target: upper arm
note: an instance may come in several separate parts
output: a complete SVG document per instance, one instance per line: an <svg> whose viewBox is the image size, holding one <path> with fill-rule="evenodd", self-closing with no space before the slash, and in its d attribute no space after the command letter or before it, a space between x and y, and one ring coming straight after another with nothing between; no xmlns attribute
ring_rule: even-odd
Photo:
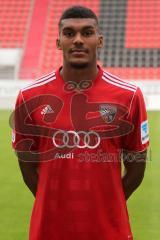
<svg viewBox="0 0 160 240"><path fill-rule="evenodd" d="M37 172L38 174L38 166L39 166L38 162L24 161L19 158L18 157L19 166L22 173L23 177L28 176L30 176L33 172ZM18 156L18 153L17 154Z"/></svg>
<svg viewBox="0 0 160 240"><path fill-rule="evenodd" d="M127 171L133 171L131 172L136 171L138 173L143 175L145 170L147 157L147 150L145 150L141 152L133 152L125 150L123 150L122 157L126 172Z"/></svg>

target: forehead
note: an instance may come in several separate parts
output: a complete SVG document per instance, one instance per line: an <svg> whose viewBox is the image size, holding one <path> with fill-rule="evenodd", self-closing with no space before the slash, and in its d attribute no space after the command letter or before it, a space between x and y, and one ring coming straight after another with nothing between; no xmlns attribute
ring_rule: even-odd
<svg viewBox="0 0 160 240"><path fill-rule="evenodd" d="M81 29L87 27L97 28L97 23L95 19L89 18L71 18L67 19L63 19L61 22L61 30L62 30L66 28Z"/></svg>

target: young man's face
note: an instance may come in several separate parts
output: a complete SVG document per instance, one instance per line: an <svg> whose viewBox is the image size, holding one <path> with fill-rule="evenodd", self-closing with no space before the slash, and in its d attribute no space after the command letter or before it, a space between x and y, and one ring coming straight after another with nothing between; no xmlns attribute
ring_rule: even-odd
<svg viewBox="0 0 160 240"><path fill-rule="evenodd" d="M61 21L61 24L59 38L57 41L58 48L62 50L63 52L63 61L68 64L75 68L83 68L91 65L96 62L97 58L97 49L102 47L103 45L103 39L102 35L99 34L98 27L95 19L90 18L80 19L75 19L69 18L71 19L65 19Z"/></svg>

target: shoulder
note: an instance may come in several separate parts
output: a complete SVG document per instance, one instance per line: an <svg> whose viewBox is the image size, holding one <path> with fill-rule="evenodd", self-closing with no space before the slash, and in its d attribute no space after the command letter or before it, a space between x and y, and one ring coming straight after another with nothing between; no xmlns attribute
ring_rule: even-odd
<svg viewBox="0 0 160 240"><path fill-rule="evenodd" d="M118 90L123 93L127 93L130 94L128 93L134 94L137 90L138 87L135 85L123 80L120 78L106 71L103 71L102 78L107 84L110 84L108 85L116 90Z"/></svg>
<svg viewBox="0 0 160 240"><path fill-rule="evenodd" d="M44 87L46 90L46 86L53 82L56 78L56 73L57 72L53 71L52 72L42 76L39 78L35 80L31 83L25 87L20 90L22 94L27 93L32 93L32 91L34 96L34 92L39 93L39 92L43 92Z"/></svg>

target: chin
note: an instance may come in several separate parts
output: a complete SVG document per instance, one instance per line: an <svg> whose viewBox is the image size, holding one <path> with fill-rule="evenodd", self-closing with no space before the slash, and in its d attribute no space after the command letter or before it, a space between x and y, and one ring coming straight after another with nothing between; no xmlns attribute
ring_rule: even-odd
<svg viewBox="0 0 160 240"><path fill-rule="evenodd" d="M70 64L72 68L79 69L87 68L89 65L89 63L87 62L71 62Z"/></svg>

